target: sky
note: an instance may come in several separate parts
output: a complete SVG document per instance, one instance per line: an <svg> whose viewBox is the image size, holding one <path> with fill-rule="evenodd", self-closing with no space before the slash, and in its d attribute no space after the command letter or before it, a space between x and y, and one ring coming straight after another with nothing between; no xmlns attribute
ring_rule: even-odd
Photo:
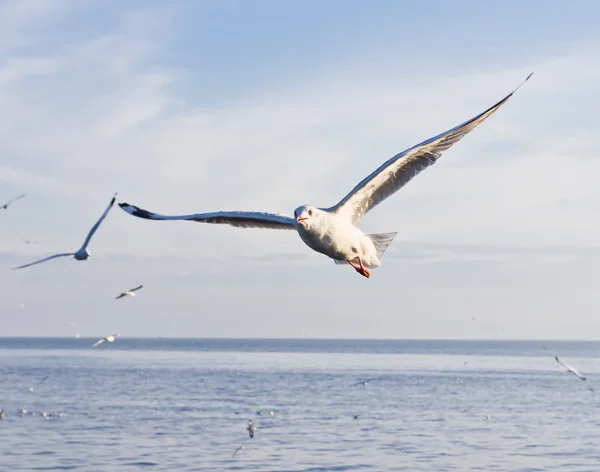
<svg viewBox="0 0 600 472"><path fill-rule="evenodd" d="M103 336L117 332L123 336L522 339L596 339L600 337L599 245L600 157L595 135L600 126L600 33L596 24L600 6L596 1L478 2L474 1L274 1L0 0L0 201L26 192L27 196L0 213L0 336ZM89 260L58 259L15 272L10 268L56 253L77 249L116 191L119 199L165 215L225 210L257 210L290 214L301 204L330 207L388 158L485 110L516 87L532 71L535 75L492 117L445 153L440 160L363 218L359 226L364 232L399 232L369 280L309 249L294 232L235 228L184 222L151 222L132 217L115 206L92 240ZM116 294L144 283L137 297L114 301Z"/></svg>

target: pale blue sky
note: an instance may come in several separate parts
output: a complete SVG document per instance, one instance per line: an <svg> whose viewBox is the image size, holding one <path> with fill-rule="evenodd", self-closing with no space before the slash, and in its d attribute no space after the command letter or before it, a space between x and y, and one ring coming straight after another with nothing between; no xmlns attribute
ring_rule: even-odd
<svg viewBox="0 0 600 472"><path fill-rule="evenodd" d="M600 103L600 36L596 23L600 8L597 2L454 2L106 1L0 1L0 201L25 192L28 196L0 215L0 319L3 335L102 335L118 332L125 336L262 336L474 338L598 338L600 227L598 220L600 162L596 142ZM518 85L533 70L534 76L497 114L446 153L440 161L363 219L361 229L370 232L398 231L398 236L369 281L309 250L294 233L239 229L180 222L147 222L129 216L116 207L94 237L89 261L56 260L15 273L8 268L79 246L115 190L122 200L162 213L178 214L225 209L251 209L289 213L302 203L329 207L387 158L482 111ZM136 299L113 301L116 293L141 283L146 286ZM34 239L40 244L25 246L22 238Z"/></svg>

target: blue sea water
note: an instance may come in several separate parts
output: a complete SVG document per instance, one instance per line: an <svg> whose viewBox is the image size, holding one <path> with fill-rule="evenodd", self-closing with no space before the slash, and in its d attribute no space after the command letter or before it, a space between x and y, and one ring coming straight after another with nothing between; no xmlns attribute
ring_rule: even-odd
<svg viewBox="0 0 600 472"><path fill-rule="evenodd" d="M0 424L0 471L66 470L91 471L459 471L600 471L600 398L587 387L600 387L600 342L497 341L176 339L123 339L91 349L92 339L0 338L0 406L6 413ZM564 371L553 359L556 354L589 377L585 382ZM252 440L245 428L250 417L259 428ZM21 407L38 414L22 417L17 413ZM368 378L374 379L366 385L350 385ZM52 415L46 421L39 414L42 410ZM58 419L61 410L69 415Z"/></svg>

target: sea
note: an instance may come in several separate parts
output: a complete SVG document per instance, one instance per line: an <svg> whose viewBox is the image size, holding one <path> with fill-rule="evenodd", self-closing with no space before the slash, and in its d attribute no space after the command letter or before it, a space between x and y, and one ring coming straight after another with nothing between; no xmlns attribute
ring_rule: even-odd
<svg viewBox="0 0 600 472"><path fill-rule="evenodd" d="M281 471L292 472L342 471L600 471L600 342L524 341L265 339L146 339L121 337L92 349L93 338L0 338L0 406L5 412L0 424L0 471ZM587 379L582 381L557 363L554 356L578 369ZM258 427L252 439L247 428L249 418Z"/></svg>

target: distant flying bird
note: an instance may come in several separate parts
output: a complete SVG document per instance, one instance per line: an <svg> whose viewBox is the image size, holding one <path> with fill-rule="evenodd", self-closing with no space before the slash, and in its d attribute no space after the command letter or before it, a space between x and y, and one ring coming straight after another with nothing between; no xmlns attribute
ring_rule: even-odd
<svg viewBox="0 0 600 472"><path fill-rule="evenodd" d="M0 409L0 419L3 419L4 417L4 413L3 409Z"/></svg>
<svg viewBox="0 0 600 472"><path fill-rule="evenodd" d="M26 409L20 409L19 412L21 417L23 417L27 414L28 410Z"/></svg>
<svg viewBox="0 0 600 472"><path fill-rule="evenodd" d="M248 422L247 430L248 430L250 438L253 438L257 428L253 423L251 419L249 419Z"/></svg>
<svg viewBox="0 0 600 472"><path fill-rule="evenodd" d="M370 278L369 268L380 267L383 254L396 235L396 232L373 234L366 234L356 227L364 215L400 189L419 173L436 162L445 151L493 114L515 93L516 89L490 108L466 122L406 150L391 158L358 184L352 191L334 206L327 208L318 208L307 205L299 206L294 212L294 217L280 214L243 211L222 211L175 216L168 216L157 214L127 203L118 204L123 210L137 217L152 220L183 220L217 224L226 224L236 227L296 230L305 244L315 251L331 258L337 264L348 264L364 277Z"/></svg>
<svg viewBox="0 0 600 472"><path fill-rule="evenodd" d="M25 197L26 195L27 194L23 194L10 200L1 206L0 205L0 210L7 210L12 203L16 201Z"/></svg>
<svg viewBox="0 0 600 472"><path fill-rule="evenodd" d="M13 270L25 268L30 266L44 262L48 260L60 257L73 256L76 260L81 261L88 259L91 255L87 250L87 247L92 237L104 219L105 219L115 202L116 196L117 194L115 193L108 206L100 218L92 228L88 234L82 246L79 250L74 253L63 253L54 255L35 262L30 263L25 265L13 268Z"/></svg>
<svg viewBox="0 0 600 472"><path fill-rule="evenodd" d="M370 381L377 380L373 378L369 378L369 379L364 380L353 384L348 387L358 386L356 385L362 385L367 386Z"/></svg>
<svg viewBox="0 0 600 472"><path fill-rule="evenodd" d="M561 365L567 369L567 371L572 373L582 380L587 380L585 379L587 378L580 374L578 370L571 366L559 360L560 359L556 356L555 355L555 360Z"/></svg>
<svg viewBox="0 0 600 472"><path fill-rule="evenodd" d="M134 297L135 295L135 293L134 292L143 288L143 285L141 285L137 287L129 290L130 291L123 292L118 296L114 299L120 299L124 297Z"/></svg>
<svg viewBox="0 0 600 472"><path fill-rule="evenodd" d="M242 445L237 448L236 449L233 454L232 457L233 459L237 453L243 449L244 449L244 445Z"/></svg>
<svg viewBox="0 0 600 472"><path fill-rule="evenodd" d="M361 417L358 415L353 415L353 419L356 420L357 420Z"/></svg>
<svg viewBox="0 0 600 472"><path fill-rule="evenodd" d="M110 343L114 342L117 336L119 336L119 334L114 334L103 338L94 343L92 347L94 348L105 341Z"/></svg>
<svg viewBox="0 0 600 472"><path fill-rule="evenodd" d="M26 239L22 239L22 241L26 243L27 245L34 244L38 244L38 242L36 241Z"/></svg>

